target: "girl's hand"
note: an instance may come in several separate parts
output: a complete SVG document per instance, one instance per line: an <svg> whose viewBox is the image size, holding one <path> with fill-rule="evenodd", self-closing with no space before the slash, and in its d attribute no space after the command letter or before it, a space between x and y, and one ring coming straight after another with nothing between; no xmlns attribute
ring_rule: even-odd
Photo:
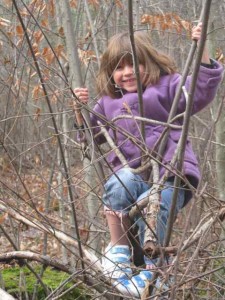
<svg viewBox="0 0 225 300"><path fill-rule="evenodd" d="M85 88L82 88L78 87L80 88L76 88L75 87L74 92L76 96L82 104L87 104L89 99L89 94L88 89L84 87ZM77 103L73 102L75 103L74 106L75 108L79 108L78 107Z"/></svg>
<svg viewBox="0 0 225 300"><path fill-rule="evenodd" d="M74 89L74 92L80 103L85 104L87 104L89 99L89 93L87 88L81 88L79 87ZM73 101L73 106L76 118L76 126L80 127L83 126L83 118L81 112L81 105L79 105L78 101Z"/></svg>
<svg viewBox="0 0 225 300"><path fill-rule="evenodd" d="M200 22L196 25L198 26L194 26L192 30L192 39L197 41L199 43L201 37L202 31L202 23ZM202 58L201 62L207 64L211 64L210 60L209 53L207 45L207 43L205 43L204 52L203 50Z"/></svg>
<svg viewBox="0 0 225 300"><path fill-rule="evenodd" d="M201 22L196 25L198 26L194 26L192 30L192 39L195 40L199 41L201 37L202 29L202 24Z"/></svg>
<svg viewBox="0 0 225 300"><path fill-rule="evenodd" d="M83 104L87 104L89 99L89 94L88 89L84 87L85 88L78 87L80 88L75 88L74 91L75 95L78 99L78 101L73 101L73 108L75 113L76 119L76 125L78 128L82 126L83 126L83 118L81 112L81 105L79 105L79 102Z"/></svg>

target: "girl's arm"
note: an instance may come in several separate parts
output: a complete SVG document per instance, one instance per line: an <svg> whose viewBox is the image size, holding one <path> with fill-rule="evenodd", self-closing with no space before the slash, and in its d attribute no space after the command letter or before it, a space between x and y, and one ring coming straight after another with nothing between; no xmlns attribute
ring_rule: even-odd
<svg viewBox="0 0 225 300"><path fill-rule="evenodd" d="M219 85L222 79L223 73L223 66L214 60L210 60L207 45L205 45L199 70L195 89L194 94L194 98L192 114L194 114L198 112L208 105L214 98L216 94ZM171 106L173 101L176 91L181 79L181 74L175 74L171 76L169 87L169 97ZM202 25L200 22L197 26L193 27L192 34L192 39L199 41L201 36L202 29ZM178 105L177 114L185 112L186 107L186 99L183 93L182 94ZM185 87L187 91L189 91L192 78L189 74L185 83Z"/></svg>

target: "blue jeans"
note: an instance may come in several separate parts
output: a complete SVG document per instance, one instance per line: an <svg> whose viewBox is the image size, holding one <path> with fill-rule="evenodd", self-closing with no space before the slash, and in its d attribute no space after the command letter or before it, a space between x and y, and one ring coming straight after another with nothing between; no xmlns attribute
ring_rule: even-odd
<svg viewBox="0 0 225 300"><path fill-rule="evenodd" d="M106 207L113 211L121 213L125 215L129 213L130 210L134 203L139 201L146 197L149 193L151 191L151 187L148 183L144 182L140 175L133 174L129 169L125 168L120 170L111 176L105 185L105 191L103 195L103 201ZM173 181L167 181L164 185L165 189L164 187L161 191L161 195L160 208L158 215L157 222L157 235L158 241L162 246L165 236L167 221L169 216L172 199L173 195ZM184 205L185 201L185 189L179 188L178 195L175 213L176 215ZM142 218L138 217L140 218L136 221L139 228L139 238L141 245L143 245L144 239L144 234L146 227L146 225Z"/></svg>

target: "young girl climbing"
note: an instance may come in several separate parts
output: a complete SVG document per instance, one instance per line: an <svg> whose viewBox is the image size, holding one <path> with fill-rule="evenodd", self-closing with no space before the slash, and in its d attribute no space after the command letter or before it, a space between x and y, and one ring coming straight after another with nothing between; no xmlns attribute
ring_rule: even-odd
<svg viewBox="0 0 225 300"><path fill-rule="evenodd" d="M145 141L142 140L140 122L129 116L140 116L139 109L136 75L134 71L132 51L128 33L120 33L112 37L106 50L102 55L100 68L97 80L97 86L100 97L95 106L91 119L94 133L99 132L100 126L104 126L126 160L129 168L124 166L115 151L111 151L107 158L108 165L112 168L113 173L107 181L104 187L103 201L105 206L105 213L111 237L110 243L105 252L105 257L103 265L105 275L112 277L122 292L137 297L141 294L152 275L151 266L154 262L146 258L146 270L142 270L138 275L132 274L131 267L132 248L129 240L128 233L131 224L128 215L132 206L151 192L151 184L143 178L142 174L134 174L130 168L136 169L141 165L143 150L142 152L143 142L153 156L156 145L164 128L163 126L145 122ZM167 122L171 107L181 76L176 70L174 61L168 56L157 51L151 43L149 33L142 31L136 31L134 35L136 51L139 63L139 75L142 86L143 110L145 118L163 122ZM207 48L205 47L199 72L194 97L193 114L198 112L213 100L224 69L217 62L209 58ZM170 173L169 177L165 183L160 196L160 207L157 224L157 235L159 244L163 244L173 193L174 174ZM185 150L183 172L183 176L193 187L197 187L200 176L197 159L188 140ZM171 129L160 167L160 178L165 172L165 166L169 165L176 149L179 138L182 130ZM191 197L190 191L180 188L178 194L176 214L187 204ZM76 88L74 92L81 103L87 104L89 100L89 93L87 88ZM203 25L199 23L192 31L192 39L199 41ZM186 105L185 95L181 95L177 110L177 114L184 112ZM143 234L145 227L145 222L138 222L140 233L140 242L143 243ZM185 85L188 92L192 76L188 76ZM181 125L183 120L177 119L176 124ZM124 118L115 118L122 115ZM130 133L130 137L126 133Z"/></svg>

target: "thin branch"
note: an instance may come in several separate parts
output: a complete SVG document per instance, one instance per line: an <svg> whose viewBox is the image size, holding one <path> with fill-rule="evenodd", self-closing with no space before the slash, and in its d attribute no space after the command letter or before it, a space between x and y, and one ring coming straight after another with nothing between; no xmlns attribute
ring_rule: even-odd
<svg viewBox="0 0 225 300"><path fill-rule="evenodd" d="M132 119L145 122L146 123L150 123L155 125L159 125L163 126L167 128L175 129L179 130L182 129L182 125L176 125L159 121L152 119L142 117L138 116L124 115L119 115L114 118L113 118L111 122L114 122L120 119ZM180 114L179 116L180 118L183 117L183 114Z"/></svg>
<svg viewBox="0 0 225 300"><path fill-rule="evenodd" d="M133 27L133 6L132 4L133 0L128 0L128 13L129 31L130 39L134 65L135 73L137 81L137 88L139 104L139 113L142 118L144 114L143 106L142 87L142 86L140 78L139 67L139 63L138 58L136 52L134 36ZM144 142L145 140L145 123L143 122L141 122L141 135Z"/></svg>

